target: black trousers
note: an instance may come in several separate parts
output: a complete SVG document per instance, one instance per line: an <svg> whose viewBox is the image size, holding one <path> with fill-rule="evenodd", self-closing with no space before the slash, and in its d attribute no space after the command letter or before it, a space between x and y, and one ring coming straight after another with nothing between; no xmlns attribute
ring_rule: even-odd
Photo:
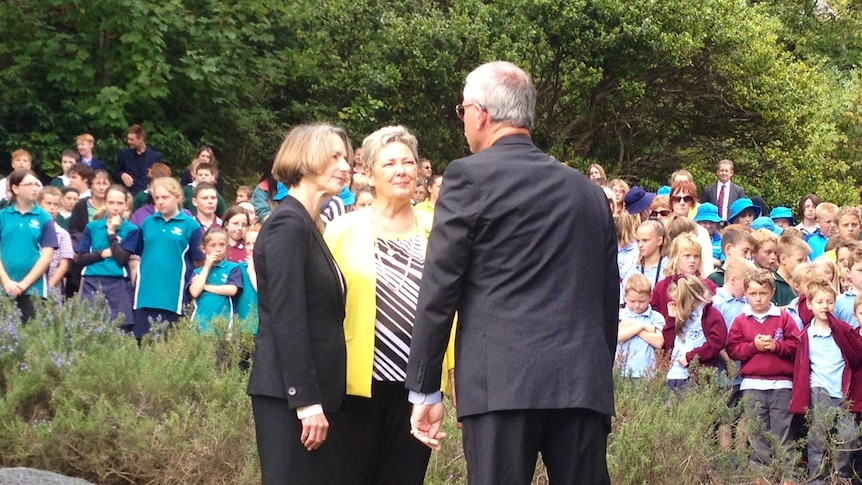
<svg viewBox="0 0 862 485"><path fill-rule="evenodd" d="M462 418L463 428L462 437L470 485L529 485L535 470L538 453L542 455L548 474L550 485L611 485L606 462L607 438L610 431L610 417L590 410L582 409L562 409L558 410L520 410L491 412Z"/></svg>
<svg viewBox="0 0 862 485"><path fill-rule="evenodd" d="M336 441L339 433L337 414L325 414L330 425L325 442L317 449L310 452L301 443L302 426L295 409L290 409L287 401L276 398L261 396L251 396L258 450L261 466L262 485L338 485L351 483L345 479L344 467L338 457Z"/></svg>
<svg viewBox="0 0 862 485"><path fill-rule="evenodd" d="M339 439L344 449L342 456L354 485L423 485L431 450L410 435L409 419L412 408L403 382L385 382L373 381L372 386L372 398L366 398L347 395L340 409L342 432Z"/></svg>
<svg viewBox="0 0 862 485"><path fill-rule="evenodd" d="M16 305L17 305L21 313L21 320L22 324L26 324L31 319L35 316L35 310L33 297L28 295L21 295L15 298Z"/></svg>

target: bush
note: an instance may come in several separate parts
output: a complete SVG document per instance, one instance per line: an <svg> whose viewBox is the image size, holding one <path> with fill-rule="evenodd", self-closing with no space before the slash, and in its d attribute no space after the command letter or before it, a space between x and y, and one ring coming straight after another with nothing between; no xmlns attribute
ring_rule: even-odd
<svg viewBox="0 0 862 485"><path fill-rule="evenodd" d="M0 298L0 424L0 466L28 466L57 472L103 484L147 483L151 484L200 483L251 484L260 482L250 401L246 394L247 373L240 370L240 364L248 357L252 342L248 334L229 338L202 335L184 318L169 334L157 331L139 346L134 339L119 332L102 302L94 308L76 299L61 305L51 301L37 306L37 316L22 328L18 311L9 298ZM662 374L635 382L615 376L617 414L608 443L608 462L613 484L691 483L732 484L764 479L766 483L777 483L782 466L754 472L748 469L745 439L752 426L736 425L736 444L725 448L718 445L717 428L738 423L741 412L728 410L726 388L718 387L712 370L702 368L698 382L679 396L667 390ZM441 452L432 454L425 480L428 485L466 484L466 467L453 407L447 406L445 429L449 436ZM548 484L547 475L540 461L532 484ZM225 327L215 335L231 335Z"/></svg>

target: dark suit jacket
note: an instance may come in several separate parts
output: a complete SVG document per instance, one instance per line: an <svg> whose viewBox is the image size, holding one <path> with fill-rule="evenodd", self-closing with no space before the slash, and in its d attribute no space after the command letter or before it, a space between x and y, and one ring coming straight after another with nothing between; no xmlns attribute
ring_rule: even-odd
<svg viewBox="0 0 862 485"><path fill-rule="evenodd" d="M256 242L254 257L259 289L259 326L248 390L249 394L284 399L294 408L320 403L326 412L338 411L346 391L346 351L343 327L345 298L343 279L325 242L305 208L294 197L286 197L263 226Z"/></svg>
<svg viewBox="0 0 862 485"><path fill-rule="evenodd" d="M727 214L725 214L725 218L730 215L730 207L733 202L741 198L746 198L745 193L742 187L730 182L729 185L729 191L726 195L728 199L727 204ZM718 181L704 189L701 195L701 202L707 202L718 206Z"/></svg>
<svg viewBox="0 0 862 485"><path fill-rule="evenodd" d="M458 312L455 367L459 417L501 410L586 408L613 415L612 369L617 338L619 290L616 235L606 197L600 188L580 173L545 155L525 136L515 135L502 138L493 146L467 158L453 161L446 169L428 247L407 371L406 388L423 393L438 391L443 358L454 313Z"/></svg>

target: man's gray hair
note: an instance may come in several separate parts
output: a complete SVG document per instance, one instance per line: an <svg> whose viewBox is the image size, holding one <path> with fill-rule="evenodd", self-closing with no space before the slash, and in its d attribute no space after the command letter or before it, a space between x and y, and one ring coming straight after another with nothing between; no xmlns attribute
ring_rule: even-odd
<svg viewBox="0 0 862 485"><path fill-rule="evenodd" d="M536 89L530 76L523 70L511 62L501 61L494 61L482 65L474 70L467 76L463 93L464 104L479 103L488 113L493 122L500 122L521 128L532 129L534 123L536 99Z"/></svg>

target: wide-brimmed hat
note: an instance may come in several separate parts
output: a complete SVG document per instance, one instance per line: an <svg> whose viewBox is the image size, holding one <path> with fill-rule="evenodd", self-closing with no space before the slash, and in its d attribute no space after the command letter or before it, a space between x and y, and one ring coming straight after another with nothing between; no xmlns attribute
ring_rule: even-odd
<svg viewBox="0 0 862 485"><path fill-rule="evenodd" d="M733 202L730 209L730 215L727 220L732 222L736 218L745 210L750 208L755 211L755 218L760 217L762 211L759 205L754 204L752 200L748 198L740 198Z"/></svg>
<svg viewBox="0 0 862 485"><path fill-rule="evenodd" d="M694 222L711 222L718 223L723 222L719 215L717 206L711 203L706 202L699 205L697 212L694 218Z"/></svg>
<svg viewBox="0 0 862 485"><path fill-rule="evenodd" d="M772 220L779 219L789 219L791 224L792 225L796 225L796 221L792 211L790 208L780 206L772 209L769 216Z"/></svg>
<svg viewBox="0 0 862 485"><path fill-rule="evenodd" d="M753 221L750 227L754 230L762 229L766 229L776 234L777 235L781 235L784 230L780 227L776 226L774 222L770 217L763 216L757 218Z"/></svg>
<svg viewBox="0 0 862 485"><path fill-rule="evenodd" d="M649 208L656 194L647 192L640 186L633 186L627 193L624 199L625 207L626 211L633 215L642 213Z"/></svg>

